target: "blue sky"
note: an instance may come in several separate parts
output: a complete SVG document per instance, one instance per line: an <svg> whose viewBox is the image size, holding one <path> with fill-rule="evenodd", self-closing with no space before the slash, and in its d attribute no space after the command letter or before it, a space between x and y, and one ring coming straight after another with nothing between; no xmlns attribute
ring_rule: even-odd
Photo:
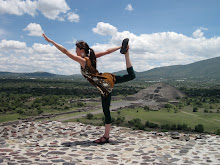
<svg viewBox="0 0 220 165"><path fill-rule="evenodd" d="M0 71L19 72L30 72L43 71L52 73L68 75L80 73L80 69L79 64L57 51L56 48L46 42L41 36L42 32L55 41L75 53L75 40L85 40L96 52L103 51L109 48L121 45L121 41L125 38L129 37L131 59L135 70L141 72L157 67L175 65L182 65L191 63L197 61L220 56L220 22L218 21L220 13L219 9L220 1L216 0L115 0L86 0L82 1L68 0L0 0ZM102 72L113 72L126 69L124 57L118 51L110 55L107 55L98 59L98 69Z"/></svg>

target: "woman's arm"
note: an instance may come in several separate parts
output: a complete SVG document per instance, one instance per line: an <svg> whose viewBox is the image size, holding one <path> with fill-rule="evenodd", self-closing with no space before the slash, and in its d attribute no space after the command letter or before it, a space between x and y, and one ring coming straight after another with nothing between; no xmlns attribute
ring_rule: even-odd
<svg viewBox="0 0 220 165"><path fill-rule="evenodd" d="M42 34L46 41L49 41L47 42L51 43L58 49L63 53L65 54L72 59L80 63L81 66L84 66L85 64L85 59L79 56L75 55L70 52L65 48L61 45L57 44L57 43L50 39L44 34Z"/></svg>
<svg viewBox="0 0 220 165"><path fill-rule="evenodd" d="M120 49L122 47L120 46L118 47L112 48L105 50L107 51L99 52L95 53L96 58L98 58L107 54L113 53L114 52Z"/></svg>

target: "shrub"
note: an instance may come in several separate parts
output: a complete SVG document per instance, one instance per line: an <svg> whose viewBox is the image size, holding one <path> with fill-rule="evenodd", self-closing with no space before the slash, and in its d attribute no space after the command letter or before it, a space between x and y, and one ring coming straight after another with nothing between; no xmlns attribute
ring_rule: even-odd
<svg viewBox="0 0 220 165"><path fill-rule="evenodd" d="M102 118L103 124L105 124L105 117L103 115Z"/></svg>
<svg viewBox="0 0 220 165"><path fill-rule="evenodd" d="M193 110L193 112L198 112L198 107L194 107Z"/></svg>
<svg viewBox="0 0 220 165"><path fill-rule="evenodd" d="M145 128L145 126L141 123L141 119L137 118L134 118L136 119L133 119L129 121L128 122L129 125L137 129L139 129L144 130Z"/></svg>
<svg viewBox="0 0 220 165"><path fill-rule="evenodd" d="M147 121L145 123L146 128L147 127L149 127L149 123L151 122Z"/></svg>
<svg viewBox="0 0 220 165"><path fill-rule="evenodd" d="M199 124L195 126L195 131L198 132L202 133L204 130L204 128L202 124Z"/></svg>
<svg viewBox="0 0 220 165"><path fill-rule="evenodd" d="M117 126L118 126L124 122L125 118L123 117L119 117L121 116L117 117L115 121L114 122ZM113 121L111 122L113 123Z"/></svg>
<svg viewBox="0 0 220 165"><path fill-rule="evenodd" d="M115 118L113 117L111 117L112 124L113 123L115 122ZM94 119L95 119L95 118L94 117Z"/></svg>
<svg viewBox="0 0 220 165"><path fill-rule="evenodd" d="M129 121L128 122L129 125L133 125L133 126L138 123L141 123L141 119L137 118L136 118L134 119L133 119Z"/></svg>
<svg viewBox="0 0 220 165"><path fill-rule="evenodd" d="M218 129L215 133L215 134L220 135L220 129Z"/></svg>
<svg viewBox="0 0 220 165"><path fill-rule="evenodd" d="M86 117L86 118L90 120L91 119L93 118L93 114L89 113L88 113Z"/></svg>
<svg viewBox="0 0 220 165"><path fill-rule="evenodd" d="M206 109L204 109L204 113L208 113L208 110Z"/></svg>
<svg viewBox="0 0 220 165"><path fill-rule="evenodd" d="M82 107L84 105L83 102L77 102L77 106L80 107Z"/></svg>
<svg viewBox="0 0 220 165"><path fill-rule="evenodd" d="M177 101L178 100L182 98L179 96L176 97Z"/></svg>
<svg viewBox="0 0 220 165"><path fill-rule="evenodd" d="M189 128L188 128L187 124L184 124L180 125L182 124L178 124L176 128L178 130L182 130L187 131L191 129Z"/></svg>
<svg viewBox="0 0 220 165"><path fill-rule="evenodd" d="M171 130L176 130L177 128L176 124L172 124L174 125L171 125Z"/></svg>
<svg viewBox="0 0 220 165"><path fill-rule="evenodd" d="M157 128L158 126L159 125L152 122L146 121L145 124L146 127L153 128Z"/></svg>
<svg viewBox="0 0 220 165"><path fill-rule="evenodd" d="M204 106L203 105L200 101L197 101L196 104L197 105L200 107Z"/></svg>
<svg viewBox="0 0 220 165"><path fill-rule="evenodd" d="M44 113L43 112L43 110L41 109L37 109L37 113L40 114Z"/></svg>
<svg viewBox="0 0 220 165"><path fill-rule="evenodd" d="M173 105L172 105L168 103L169 104L165 104L165 108L173 108Z"/></svg>
<svg viewBox="0 0 220 165"><path fill-rule="evenodd" d="M150 108L148 106L144 106L144 110L150 110Z"/></svg>
<svg viewBox="0 0 220 165"><path fill-rule="evenodd" d="M144 130L145 128L145 126L141 123L139 123L135 125L135 127L141 130Z"/></svg>
<svg viewBox="0 0 220 165"><path fill-rule="evenodd" d="M188 124L182 124L182 130L186 131L190 130L189 129L187 125Z"/></svg>
<svg viewBox="0 0 220 165"><path fill-rule="evenodd" d="M24 110L20 109L15 110L18 112L16 113L22 114L20 115L24 114Z"/></svg>
<svg viewBox="0 0 220 165"><path fill-rule="evenodd" d="M149 126L149 128L158 128L158 124L152 123L150 121Z"/></svg>
<svg viewBox="0 0 220 165"><path fill-rule="evenodd" d="M170 130L170 128L171 130L170 125L166 124L165 125L161 125L161 129L163 129Z"/></svg>

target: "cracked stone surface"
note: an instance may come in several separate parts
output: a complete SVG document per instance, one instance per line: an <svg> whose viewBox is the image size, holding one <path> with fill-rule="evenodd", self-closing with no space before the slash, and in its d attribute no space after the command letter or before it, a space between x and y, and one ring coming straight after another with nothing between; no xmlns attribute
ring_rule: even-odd
<svg viewBox="0 0 220 165"><path fill-rule="evenodd" d="M28 122L15 125L4 126L0 128L0 165L25 164L47 165L58 164L65 165L98 164L103 165L118 164L122 165L133 164L139 164L143 165L148 164L199 164L209 164L220 165L220 137L216 135L203 135L198 138L198 134L185 134L179 133L178 136L182 138L174 138L173 133L148 132L121 127L117 127L113 126L111 132L110 143L99 145L92 142L104 134L104 127L87 125L79 123L64 123L56 121L45 121L43 122Z"/></svg>

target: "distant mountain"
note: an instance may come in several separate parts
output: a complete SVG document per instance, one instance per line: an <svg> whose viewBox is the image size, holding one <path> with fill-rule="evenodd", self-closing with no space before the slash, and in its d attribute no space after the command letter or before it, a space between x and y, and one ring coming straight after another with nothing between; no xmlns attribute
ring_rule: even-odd
<svg viewBox="0 0 220 165"><path fill-rule="evenodd" d="M81 74L69 75L62 75L54 74L46 72L40 72L26 73L22 73L6 72L0 72L0 78L45 78L62 79L81 79L83 78Z"/></svg>
<svg viewBox="0 0 220 165"><path fill-rule="evenodd" d="M156 68L146 71L142 72L138 72L136 73L137 79L148 80L170 79L181 79L200 80L212 80L212 79L216 80L220 80L220 57L216 57L216 58L207 59L207 60L200 61L186 65L179 65L163 67ZM121 71L119 72L114 73L123 75L127 71Z"/></svg>
<svg viewBox="0 0 220 165"><path fill-rule="evenodd" d="M141 72L136 72L137 81L138 80L154 80L152 81L164 79L175 80L184 80L186 79L191 80L195 80L208 81L215 80L220 81L220 57L216 57L216 58L207 59L207 60L200 61L186 65L179 65L163 67L155 68L147 71ZM2 72L0 72L0 77L10 77L19 78L17 77L26 78L53 78L74 79L81 79L83 78L81 74L71 75L59 75L53 74L46 72L23 73ZM127 71L122 71L116 72L113 74L122 75L127 74Z"/></svg>
<svg viewBox="0 0 220 165"><path fill-rule="evenodd" d="M57 74L53 74L46 72L41 72L27 73L20 73L6 72L0 72L0 77L55 77L56 75Z"/></svg>

